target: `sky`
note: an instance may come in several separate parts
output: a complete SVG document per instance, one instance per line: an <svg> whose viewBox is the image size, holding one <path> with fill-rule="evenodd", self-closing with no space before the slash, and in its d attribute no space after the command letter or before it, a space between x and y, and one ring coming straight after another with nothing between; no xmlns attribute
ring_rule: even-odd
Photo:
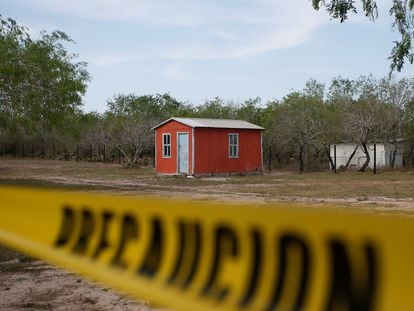
<svg viewBox="0 0 414 311"><path fill-rule="evenodd" d="M3 17L10 17L29 28L31 36L37 39L41 30L52 31L57 29L65 32L76 42L65 46L68 50L78 54L78 59L88 63L87 69L92 78L84 99L84 111L105 112L107 100L117 95L133 93L139 95L168 93L179 100L197 105L217 96L229 101L242 102L246 99L260 97L263 104L270 100L282 98L291 91L303 89L307 80L314 78L328 86L333 77L340 76L351 79L371 74L379 78L388 74L390 64L388 57L398 35L391 27L391 19L388 14L391 0L378 0L379 17L374 23L361 14L353 16L344 24L331 20L325 12L312 10L310 0L212 0L208 1L192 0L0 0L0 13ZM414 73L414 65L407 64L394 78L412 77Z"/></svg>

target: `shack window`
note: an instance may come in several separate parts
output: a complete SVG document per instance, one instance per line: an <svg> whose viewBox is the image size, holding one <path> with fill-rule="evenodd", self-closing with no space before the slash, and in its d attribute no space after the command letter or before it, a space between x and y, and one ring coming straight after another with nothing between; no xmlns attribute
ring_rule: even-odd
<svg viewBox="0 0 414 311"><path fill-rule="evenodd" d="M171 156L171 134L167 133L168 134L162 134L162 157L165 158L170 158Z"/></svg>
<svg viewBox="0 0 414 311"><path fill-rule="evenodd" d="M230 133L229 136L229 158L238 158L239 156L239 135L236 133Z"/></svg>

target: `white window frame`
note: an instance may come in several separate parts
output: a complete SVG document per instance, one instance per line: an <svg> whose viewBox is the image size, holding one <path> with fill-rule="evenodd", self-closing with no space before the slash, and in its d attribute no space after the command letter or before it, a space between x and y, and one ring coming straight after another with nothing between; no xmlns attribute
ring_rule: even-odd
<svg viewBox="0 0 414 311"><path fill-rule="evenodd" d="M228 150L229 158L239 158L239 134L237 133L229 133L228 136ZM232 142L232 137L236 137L236 143ZM235 152L232 152L232 150L235 150Z"/></svg>
<svg viewBox="0 0 414 311"><path fill-rule="evenodd" d="M171 158L172 156L172 145L171 140L172 136L171 133L163 133L162 136L162 158ZM165 143L165 137L169 136L169 143ZM169 154L164 151L169 150Z"/></svg>

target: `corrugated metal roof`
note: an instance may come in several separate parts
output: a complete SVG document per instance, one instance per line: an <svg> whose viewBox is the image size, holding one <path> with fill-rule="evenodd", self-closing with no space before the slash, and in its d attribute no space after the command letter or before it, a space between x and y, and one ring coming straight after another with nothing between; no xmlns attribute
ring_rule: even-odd
<svg viewBox="0 0 414 311"><path fill-rule="evenodd" d="M246 121L241 120L223 119L217 119L195 118L187 118L173 117L153 127L152 129L155 129L159 127L172 120L176 121L193 128L201 127L204 128L220 128L241 129L247 129L264 130L264 128Z"/></svg>

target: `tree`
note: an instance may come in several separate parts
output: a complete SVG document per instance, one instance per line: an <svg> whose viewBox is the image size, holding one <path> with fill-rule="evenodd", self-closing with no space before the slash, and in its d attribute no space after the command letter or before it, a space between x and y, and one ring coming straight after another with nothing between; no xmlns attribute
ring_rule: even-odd
<svg viewBox="0 0 414 311"><path fill-rule="evenodd" d="M85 147L89 147L88 150L89 157L92 158L93 150L98 151L94 154L98 154L101 160L106 160L107 151L111 151L114 147L109 139L110 135L109 130L109 121L105 115L94 112L89 112L87 113L80 113L72 126L75 128L73 135L77 144L80 144L80 149L76 150L80 153L80 157L82 157L84 153Z"/></svg>
<svg viewBox="0 0 414 311"><path fill-rule="evenodd" d="M396 107L403 109L410 103L414 100L414 78L405 78L398 80L387 78L383 78L378 81L378 93L379 99L383 102L391 104Z"/></svg>
<svg viewBox="0 0 414 311"><path fill-rule="evenodd" d="M134 118L127 118L119 116L107 116L110 121L108 122L109 128L109 133L108 140L123 154L126 164L130 167L138 166L138 159L142 156L143 152L154 146L154 136L151 130L151 121L147 120L138 120Z"/></svg>
<svg viewBox="0 0 414 311"><path fill-rule="evenodd" d="M261 100L259 97L253 98L255 99L250 98L247 100L240 106L236 108L235 116L237 120L238 119L250 122L255 124L262 125L262 118L263 108L259 107Z"/></svg>
<svg viewBox="0 0 414 311"><path fill-rule="evenodd" d="M154 134L151 128L157 124L173 116L187 116L191 113L191 109L185 104L180 102L168 94L162 94L138 96L131 94L125 95L119 94L107 102L108 109L106 116L110 129L108 131L108 137L111 143L123 154L126 161L129 166L135 166L143 153L149 151L154 145Z"/></svg>
<svg viewBox="0 0 414 311"><path fill-rule="evenodd" d="M390 72L393 72L394 70L401 71L406 61L409 61L412 65L414 58L413 53L412 42L414 39L414 31L413 16L414 0L392 0L392 6L390 10L390 14L394 20L392 24L393 28L398 30L400 35L400 39L394 42L394 46L392 50L389 58L391 61ZM345 22L348 18L349 14L357 14L356 0L311 0L314 9L318 10L323 6L332 19L339 19L341 23ZM378 16L378 8L375 0L361 0L363 13L370 19L375 20Z"/></svg>
<svg viewBox="0 0 414 311"><path fill-rule="evenodd" d="M323 83L319 83L316 79L310 79L306 82L304 90L303 91L304 94L310 97L319 98L317 99L323 100L325 91L325 86Z"/></svg>
<svg viewBox="0 0 414 311"><path fill-rule="evenodd" d="M191 114L191 108L187 105L175 99L167 93L163 94L147 95L138 96L134 94L119 94L108 100L107 103L108 112L118 116L133 117L149 120L155 125L157 123L174 116L178 117L181 116L186 116Z"/></svg>
<svg viewBox="0 0 414 311"><path fill-rule="evenodd" d="M308 158L310 147L314 146L324 129L324 122L321 116L324 109L324 104L321 98L311 96L298 92L294 92L287 95L278 107L270 129L272 137L273 144L278 146L279 149L285 149L288 153L292 153L296 155L298 160L300 173L304 172L304 164Z"/></svg>
<svg viewBox="0 0 414 311"><path fill-rule="evenodd" d="M340 105L351 102L354 100L356 92L355 82L353 81L339 76L332 79L328 92L327 97L329 103L335 105Z"/></svg>
<svg viewBox="0 0 414 311"><path fill-rule="evenodd" d="M414 100L407 104L404 115L403 124L403 134L407 144L409 147L409 157L411 160L411 166L414 166Z"/></svg>
<svg viewBox="0 0 414 311"><path fill-rule="evenodd" d="M237 108L235 104L229 103L225 103L224 100L219 97L216 97L212 100L206 100L204 104L200 105L195 108L194 117L209 118L230 119L234 119L236 114L236 110Z"/></svg>
<svg viewBox="0 0 414 311"><path fill-rule="evenodd" d="M41 33L40 39L36 40L31 39L26 28L20 26L12 19L4 19L0 16L0 72L0 116L1 124L10 131L23 131L29 135L36 135L42 142L46 141L48 133L60 128L66 119L78 113L82 104L82 96L86 91L86 83L91 79L86 69L86 63L77 61L77 55L69 53L63 46L63 42L73 42L64 32L56 31L49 34L45 32Z"/></svg>
<svg viewBox="0 0 414 311"><path fill-rule="evenodd" d="M401 117L400 109L388 101L383 101L380 84L376 79L371 76L366 77L362 76L357 81L352 81L354 96L351 100L347 100L341 104L342 108L343 137L357 143L362 149L365 155L365 161L359 170L364 173L370 162L370 155L368 147L368 143L381 141L394 143L401 133L399 124ZM348 161L347 166L357 150L355 149Z"/></svg>
<svg viewBox="0 0 414 311"><path fill-rule="evenodd" d="M395 156L399 148L401 148L401 138L405 138L409 145L410 137L405 134L405 129L409 128L407 121L410 119L410 106L414 99L414 79L405 78L397 81L385 78L379 80L378 87L378 95L381 102L384 103L386 109L383 113L383 121L384 127L383 140L394 146L394 150L391 159L391 167L394 167Z"/></svg>
<svg viewBox="0 0 414 311"><path fill-rule="evenodd" d="M401 146L401 142L400 138L403 138L410 156L413 160L414 124L413 112L414 104L414 78L404 78L400 80L395 80L383 78L379 80L379 97L382 102L388 104L388 109L383 114L383 122L385 131L384 136L384 140L394 146L393 156L391 158L391 167L393 165L397 151Z"/></svg>

